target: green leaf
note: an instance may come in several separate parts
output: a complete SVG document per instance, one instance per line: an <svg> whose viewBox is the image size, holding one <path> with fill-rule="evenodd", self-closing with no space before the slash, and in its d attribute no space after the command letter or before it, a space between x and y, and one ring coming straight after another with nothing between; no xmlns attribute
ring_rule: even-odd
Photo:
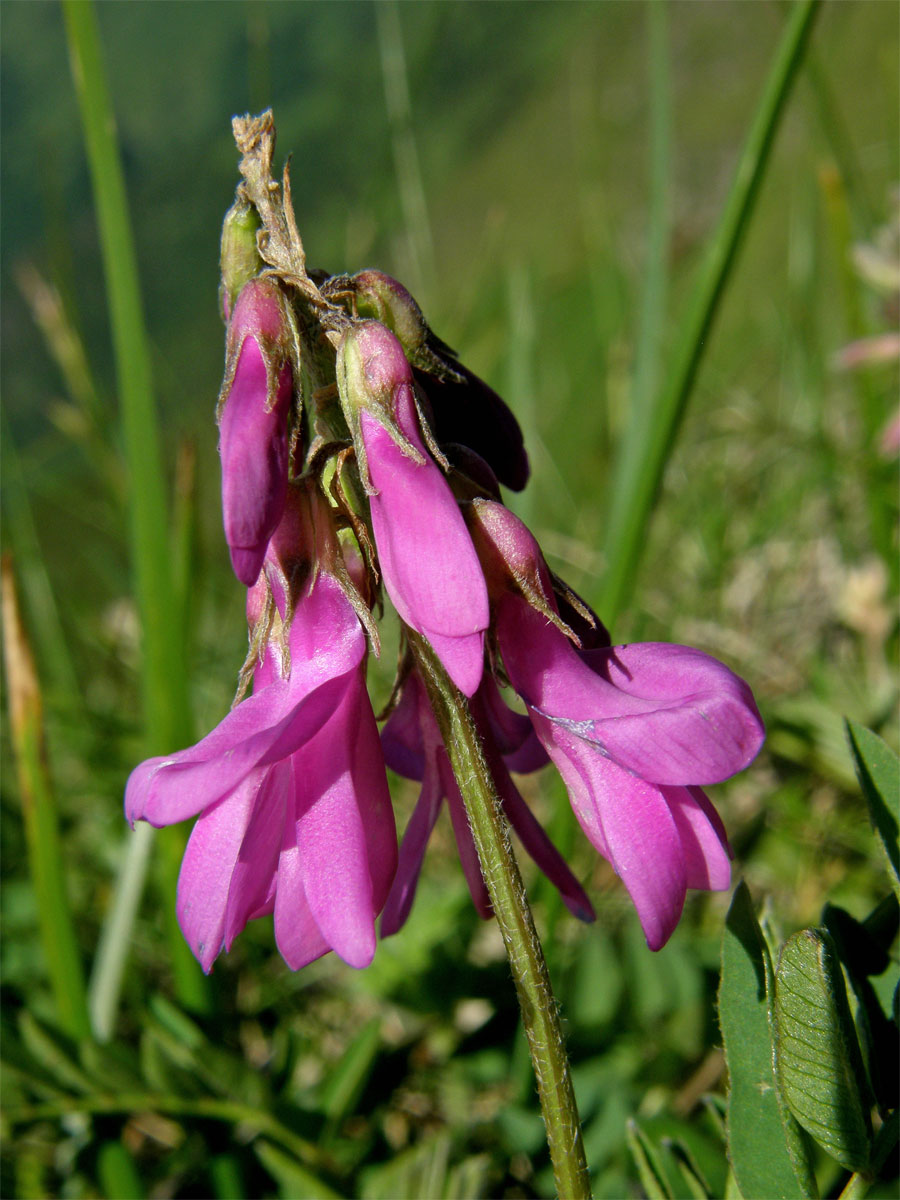
<svg viewBox="0 0 900 1200"><path fill-rule="evenodd" d="M630 1119L627 1126L627 1136L628 1144L636 1164L643 1188L649 1200L673 1200L673 1194L665 1174L657 1149L635 1121Z"/></svg>
<svg viewBox="0 0 900 1200"><path fill-rule="evenodd" d="M686 1146L680 1141L666 1142L666 1148L676 1163L693 1200L712 1200L713 1194L709 1188L695 1160Z"/></svg>
<svg viewBox="0 0 900 1200"><path fill-rule="evenodd" d="M351 1112L358 1099L373 1068L381 1043L380 1018L374 1016L357 1035L334 1068L330 1070L328 1078L320 1093L320 1108L333 1124L337 1124Z"/></svg>
<svg viewBox="0 0 900 1200"><path fill-rule="evenodd" d="M239 1156L234 1153L222 1153L213 1156L209 1162L209 1173L213 1186L213 1193L217 1200L243 1200L247 1193Z"/></svg>
<svg viewBox="0 0 900 1200"><path fill-rule="evenodd" d="M900 760L880 737L864 727L848 720L845 724L856 771L869 810L869 814L888 864L893 889L900 898L900 847L897 842L900 829Z"/></svg>
<svg viewBox="0 0 900 1200"><path fill-rule="evenodd" d="M486 1154L478 1154L469 1157L450 1169L447 1176L443 1200L477 1200L487 1194L487 1179L490 1168L490 1157Z"/></svg>
<svg viewBox="0 0 900 1200"><path fill-rule="evenodd" d="M298 1197L302 1197L306 1200L340 1200L340 1195L289 1154L265 1139L258 1139L254 1144L254 1152L279 1185L279 1195L287 1200L294 1200Z"/></svg>
<svg viewBox="0 0 900 1200"><path fill-rule="evenodd" d="M362 1200L418 1200L423 1197L439 1200L448 1194L449 1184L448 1164L451 1144L449 1135L440 1133L401 1153L390 1162L363 1172L360 1194ZM470 1194L464 1200L476 1200L476 1195Z"/></svg>
<svg viewBox="0 0 900 1200"><path fill-rule="evenodd" d="M792 937L783 948L777 973L775 1004L776 1068L783 1096L800 1125L842 1165L853 1171L865 1170L869 1162L871 1129L867 1104L864 1100L866 1085L861 1054L847 1000L843 974L831 939L825 930L806 929Z"/></svg>
<svg viewBox="0 0 900 1200"><path fill-rule="evenodd" d="M19 1029L25 1048L36 1059L48 1076L55 1080L58 1085L75 1093L91 1093L95 1088L95 1082L83 1069L77 1058L77 1045L57 1029L39 1020L28 1010L23 1010L19 1015Z"/></svg>
<svg viewBox="0 0 900 1200"><path fill-rule="evenodd" d="M120 1141L109 1140L102 1143L98 1152L97 1171L103 1195L110 1200L141 1200L146 1194L132 1156Z"/></svg>
<svg viewBox="0 0 900 1200"><path fill-rule="evenodd" d="M878 994L868 976L881 976L890 966L889 950L897 931L898 902L891 893L864 922L859 922L837 906L826 904L823 911L823 924L833 940L836 951L856 999L855 1020L871 1087L880 1108L884 1111L897 1107L898 1085L896 1065L900 1056L900 1033L895 1023L888 1018Z"/></svg>
<svg viewBox="0 0 900 1200"><path fill-rule="evenodd" d="M802 1139L790 1115L781 1111L773 1068L773 1045L770 1025L773 984L771 961L745 884L741 883L736 889L727 918L722 950L722 970L719 994L719 1017L730 1080L727 1120L729 1157L740 1192L748 1200L769 1200L773 1197L803 1197L816 1195L815 1184L804 1153Z"/></svg>

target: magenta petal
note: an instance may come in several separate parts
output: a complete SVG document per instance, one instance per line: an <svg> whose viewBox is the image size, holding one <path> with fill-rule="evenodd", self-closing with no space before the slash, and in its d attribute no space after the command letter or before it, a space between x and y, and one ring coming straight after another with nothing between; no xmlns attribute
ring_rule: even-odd
<svg viewBox="0 0 900 1200"><path fill-rule="evenodd" d="M507 769L519 773L530 773L547 764L549 759L534 729L531 719L527 714L514 711L504 701L497 685L491 675L485 674L477 696L473 700L473 711L477 711L479 720L483 723L503 757Z"/></svg>
<svg viewBox="0 0 900 1200"><path fill-rule="evenodd" d="M292 760L298 797L297 832L304 891L311 910L325 939L347 964L359 968L367 966L375 953L375 908L383 903L396 866L396 837L380 746L363 680L357 676L357 684L328 725ZM365 820L360 809L365 803Z"/></svg>
<svg viewBox="0 0 900 1200"><path fill-rule="evenodd" d="M661 949L673 931L683 910L687 881L681 837L661 789L631 775L582 741L539 715L534 721L555 764L563 775L576 816L594 847L610 861L633 898L650 949Z"/></svg>
<svg viewBox="0 0 900 1200"><path fill-rule="evenodd" d="M396 706L381 731L381 739L386 765L392 770L406 778L422 781L425 769L425 758L422 731L419 716L419 704L425 702L418 678L413 672L407 678Z"/></svg>
<svg viewBox="0 0 900 1200"><path fill-rule="evenodd" d="M385 905L380 926L381 937L386 937L395 933L406 923L414 898L428 841L440 811L443 795L436 770L428 770L425 775L421 792L404 834L400 849L396 876Z"/></svg>
<svg viewBox="0 0 900 1200"><path fill-rule="evenodd" d="M609 859L625 885L636 907L648 945L653 950L660 949L670 937L682 913L687 885L682 844L674 819L660 789L629 774L614 763L595 754L590 761L591 775L590 800L603 836L603 844L597 846ZM582 823L590 838L593 823Z"/></svg>
<svg viewBox="0 0 900 1200"><path fill-rule="evenodd" d="M484 636L481 632L463 637L449 637L430 631L425 631L428 639L455 686L466 696L472 696L477 689L483 675L484 643Z"/></svg>
<svg viewBox="0 0 900 1200"><path fill-rule="evenodd" d="M398 861L398 842L392 802L386 776L385 765L378 728L366 688L364 675L360 674L354 706L345 723L353 743L351 766L352 781L361 818L372 891L372 904L376 914L382 910L393 883Z"/></svg>
<svg viewBox="0 0 900 1200"><path fill-rule="evenodd" d="M761 749L765 730L748 685L719 661L699 651L687 647L660 643L644 643L591 651L583 655L595 672L602 673L616 690L615 709L610 718L594 721L594 735L615 759L644 778L658 783L702 785L722 781L747 766Z"/></svg>
<svg viewBox="0 0 900 1200"><path fill-rule="evenodd" d="M325 787L298 817L297 838L300 849L300 870L307 902L323 937L341 958L353 967L362 968L371 962L375 949L375 912L372 900L372 887L365 850L365 839L348 772L343 771ZM311 772L307 754L301 768L305 777Z"/></svg>
<svg viewBox="0 0 900 1200"><path fill-rule="evenodd" d="M363 410L360 415L361 429L366 449L370 477L377 494L370 496L373 530L386 588L402 620L427 636L431 633L457 638L486 630L489 618L487 593L480 565L459 507L442 473L429 456L419 437L410 384L403 384L395 390L395 414L399 426L425 460L418 464L401 450L380 423Z"/></svg>
<svg viewBox="0 0 900 1200"><path fill-rule="evenodd" d="M656 950L665 945L675 928L683 910L687 881L681 840L675 823L660 789L628 775L612 763L605 763L595 774L594 794L613 864L634 902L650 949Z"/></svg>
<svg viewBox="0 0 900 1200"><path fill-rule="evenodd" d="M271 409L267 409L267 372L259 345L251 334L243 342L233 380L220 417L219 451L222 463L222 498L224 527L234 569L242 583L250 587L256 580L262 567L267 543L283 511L288 482L288 459L287 414L292 392L292 370L287 364L279 372L275 399Z"/></svg>
<svg viewBox="0 0 900 1200"><path fill-rule="evenodd" d="M248 921L269 911L270 896L274 891L274 882L283 836L284 817L289 798L288 794L291 778L289 763L281 762L267 769L259 795L232 874L225 915L224 940L226 950L230 949L236 936L244 929Z"/></svg>
<svg viewBox="0 0 900 1200"><path fill-rule="evenodd" d="M573 811L591 843L606 860L612 860L597 808L592 795L594 763L597 751L538 713L533 713L532 717L536 730L565 784Z"/></svg>
<svg viewBox="0 0 900 1200"><path fill-rule="evenodd" d="M276 943L287 965L293 970L298 970L328 952L331 948L324 938L310 909L304 890L300 850L297 844L297 828L293 810L289 808L284 825L283 842L278 864L276 893L274 911L274 928Z"/></svg>
<svg viewBox="0 0 900 1200"><path fill-rule="evenodd" d="M243 701L201 742L166 759L150 759L134 770L126 786L126 814L129 820L143 819L157 827L172 824L196 814L231 793L253 769L279 761L310 738L332 714L347 684L341 678L331 680L299 700L287 681L280 681Z"/></svg>
<svg viewBox="0 0 900 1200"><path fill-rule="evenodd" d="M688 888L716 891L728 890L731 880L731 867L729 850L721 822L707 797L697 788L686 789L665 787L661 790L670 810L681 840Z"/></svg>
<svg viewBox="0 0 900 1200"><path fill-rule="evenodd" d="M577 654L562 634L523 600L509 595L499 604L498 629L504 661L514 686L530 705L629 770L654 783L678 785L714 783L731 776L753 760L763 741L764 729L748 686L724 665L709 656L687 647L653 643L605 648Z"/></svg>
<svg viewBox="0 0 900 1200"><path fill-rule="evenodd" d="M284 759L318 731L346 695L347 680L365 655L365 636L349 603L332 576L321 573L311 593L297 606L290 632L291 671L288 679L275 679L236 706L212 732L194 746L165 758L153 758L139 765L128 780L125 801L126 817L132 822L141 818L156 826L171 824L195 815L231 792L251 770Z"/></svg>
<svg viewBox="0 0 900 1200"><path fill-rule="evenodd" d="M215 959L223 947L226 905L234 866L255 805L265 772L255 772L231 795L205 812L196 823L187 844L178 880L176 908L179 923L186 940L205 972L209 972Z"/></svg>

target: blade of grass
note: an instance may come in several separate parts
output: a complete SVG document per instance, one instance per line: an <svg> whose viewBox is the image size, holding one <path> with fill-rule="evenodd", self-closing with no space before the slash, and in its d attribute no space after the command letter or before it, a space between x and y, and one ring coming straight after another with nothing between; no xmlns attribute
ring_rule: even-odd
<svg viewBox="0 0 900 1200"><path fill-rule="evenodd" d="M868 196L865 173L861 167L853 139L830 87L818 56L810 51L805 58L805 71L816 106L823 133L837 164L845 186L852 214L856 236L861 236L870 232L875 223L874 209Z"/></svg>
<svg viewBox="0 0 900 1200"><path fill-rule="evenodd" d="M0 408L0 458L2 462L4 542L13 552L26 609L30 615L38 646L43 677L49 685L53 699L59 698L76 719L84 712L82 690L70 652L53 589L43 556L21 461L4 411Z"/></svg>
<svg viewBox="0 0 900 1200"><path fill-rule="evenodd" d="M606 622L612 624L631 594L654 503L666 464L687 405L712 325L731 273L741 239L749 223L777 129L798 70L821 0L802 0L792 8L751 125L721 217L711 239L702 270L689 302L676 340L672 364L660 391L645 412L634 411L632 418L640 426L626 435L627 443L641 450L620 455L612 481L605 547L606 573L600 608Z"/></svg>
<svg viewBox="0 0 900 1200"><path fill-rule="evenodd" d="M670 105L667 42L667 13L665 0L651 0L647 8L649 55L650 141L650 195L647 255L644 270L644 284L636 349L632 403L634 411L644 414L656 393L660 376L662 343L668 286L669 178ZM641 427L636 419L629 426L629 434Z"/></svg>
<svg viewBox="0 0 900 1200"><path fill-rule="evenodd" d="M135 251L112 107L103 66L95 7L86 0L64 0L63 5L72 69L80 110L96 205L110 315L125 452L129 478L129 519L135 586L142 628L142 695L149 752L167 752L189 740L189 711L185 676L180 653L182 642L172 578L163 463ZM186 1006L201 1010L208 1005L209 990L179 931L174 914L174 891L184 839L179 829L161 831L159 842L171 957L178 997Z"/></svg>
<svg viewBox="0 0 900 1200"><path fill-rule="evenodd" d="M2 562L3 639L13 748L20 789L30 872L37 904L41 938L61 1028L78 1040L90 1036L82 963L65 889L66 875L58 828L56 806L46 761L41 691L30 644L21 619L11 558L5 555Z"/></svg>
<svg viewBox="0 0 900 1200"><path fill-rule="evenodd" d="M395 0L374 5L388 118L392 134L392 144L395 168L410 256L410 274L413 290L428 312L436 274L434 250L425 192L412 123L407 71L399 9Z"/></svg>

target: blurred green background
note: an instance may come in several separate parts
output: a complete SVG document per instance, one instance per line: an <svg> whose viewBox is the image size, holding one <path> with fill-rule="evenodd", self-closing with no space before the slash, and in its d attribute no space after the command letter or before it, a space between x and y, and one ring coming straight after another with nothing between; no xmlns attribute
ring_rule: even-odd
<svg viewBox="0 0 900 1200"><path fill-rule="evenodd" d="M592 603L601 600L611 473L632 403L650 257L651 93L663 87L663 142L666 291L649 364L651 390L664 381L679 318L728 188L786 13L779 3L673 3L656 12L644 3L205 3L138 1L97 5L135 235L171 488L192 531L185 665L198 735L227 711L244 651L243 594L231 577L220 523L214 407L224 356L217 302L219 225L238 181L230 116L273 107L309 261L333 272L377 266L407 282L434 327L515 409L532 455L533 482L512 504L534 529L553 566ZM633 595L614 626L615 639L686 641L722 658L753 685L771 735L755 767L716 794L746 879L788 931L817 919L826 894L862 915L884 893L839 722L844 714L896 740L896 456L882 436L897 408L897 359L841 369L842 346L897 328L898 9L866 0L823 7L667 470ZM175 899L150 887L135 930L116 1042L125 1090L175 1096L171 1113L43 1116L5 1139L2 1195L114 1196L125 1184L145 1195L548 1195L552 1184L500 938L472 915L448 829L440 826L410 925L359 975L331 957L293 976L274 952L269 921L257 922L214 970L211 1006L194 1030L174 1007L162 909ZM80 947L89 967L126 837L120 795L142 748L136 612L131 597L124 478L104 281L91 190L60 7L43 0L4 0L2 15L2 243L3 545L12 554L44 692L48 747ZM694 1108L702 1092L722 1087L713 995L725 897L696 898L668 949L649 956L620 886L575 831L561 784L545 771L526 792L598 902L598 925L580 928L525 867L568 1030L597 1196L639 1195L624 1138L627 1117L674 1124L707 1155L715 1137ZM51 1012L14 779L3 775L3 999L10 1028ZM307 1158L241 1115L204 1114L209 1094L273 1115L319 1148ZM33 1098L14 1070L7 1072L8 1104ZM391 652L375 670L375 691L387 693ZM400 820L415 796L396 786Z"/></svg>

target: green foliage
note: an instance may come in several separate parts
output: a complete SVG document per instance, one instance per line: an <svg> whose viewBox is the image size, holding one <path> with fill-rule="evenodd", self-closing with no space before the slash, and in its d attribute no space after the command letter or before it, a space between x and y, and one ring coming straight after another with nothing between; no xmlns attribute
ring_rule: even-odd
<svg viewBox="0 0 900 1200"><path fill-rule="evenodd" d="M875 733L847 720L846 727L856 772L868 806L870 817L887 860L893 888L900 898L900 850L897 845L900 834L900 763L895 753Z"/></svg>
<svg viewBox="0 0 900 1200"><path fill-rule="evenodd" d="M661 484L660 500L643 535L644 571L615 636L691 642L723 657L753 684L770 730L769 749L745 778L715 792L750 891L770 901L758 926L747 891L737 892L717 959L724 903L692 899L673 943L650 956L618 883L581 840L559 784L545 772L526 795L597 902L598 925L579 928L532 873L526 878L565 1022L595 1195L758 1196L804 1193L803 1144L772 1071L771 968L783 935L822 924L834 945L815 1003L833 1005L842 972L851 990L836 1026L847 1039L837 1065L875 1128L868 1174L851 1177L821 1146L811 1149L820 1194L896 1193L896 904L886 902L854 770L897 888L897 770L871 726L892 741L896 697L896 462L879 457L878 439L896 403L896 363L834 371L832 358L849 340L893 328L892 298L852 264L879 251L897 159L895 17L889 5L824 5L812 41L817 73L795 91ZM449 833L439 825L410 922L360 975L328 959L293 977L273 952L270 922L254 922L214 972L205 1016L178 995L163 916L172 912L171 880L125 926L128 958L112 1040L101 1045L63 1025L43 954L18 790L7 770L2 793L3 1140L0 1194L14 1196L540 1196L552 1191L539 1113L502 949L472 914ZM440 285L418 295L437 330L508 398L525 426L535 477L519 504L559 570L595 605L604 587L611 476L634 402L673 382L671 347L785 18L777 5L645 6L578 3L479 6L424 3L399 7L413 121ZM169 556L170 648L151 664L166 698L183 678L199 731L226 712L244 647L241 606L222 546L212 410L222 364L215 297L218 224L235 186L229 115L274 104L284 151L294 150L295 203L312 260L336 270L378 265L406 279L408 257L371 5L153 5L97 6L143 293L163 464L151 483L175 517L155 530ZM77 954L91 962L123 859L122 787L146 740L123 446L140 465L141 434L123 442L96 225L59 8L8 1L3 10L3 539L14 557L44 696L48 758ZM713 1013L717 986L730 1083L727 1169L724 1081ZM387 697L394 654L386 649L373 680ZM54 303L18 271L22 258L35 268ZM124 367L131 380L149 365L143 351ZM400 825L414 797L396 784ZM772 1136L762 1147L749 1135L759 1119Z"/></svg>
<svg viewBox="0 0 900 1200"><path fill-rule="evenodd" d="M793 936L784 947L779 961L775 1002L775 1034L776 1068L781 1092L795 1119L835 1158L850 1170L864 1171L868 1168L871 1131L862 1060L848 1003L841 970L831 939L820 930L805 930Z"/></svg>
<svg viewBox="0 0 900 1200"><path fill-rule="evenodd" d="M807 928L791 936L779 951L777 972L773 973L770 946L777 937L768 922L765 936L756 919L748 891L742 883L735 892L723 942L719 1011L730 1080L728 1108L728 1154L743 1198L818 1195L810 1158L797 1124L834 1160L853 1173L845 1195L863 1196L879 1177L894 1178L897 1168L886 1165L896 1152L898 1095L896 1065L900 1036L896 1011L888 1016L873 983L884 975L887 995L896 996L900 983L892 950L900 923L900 907L893 895L882 900L862 922L840 907L827 902L823 912L824 928ZM861 727L852 727L851 736L860 783L866 793L876 832L884 843L884 820L897 780L897 758L879 738ZM858 1003L856 1021L850 1011L845 973ZM873 1140L872 1107L876 1108L881 1129Z"/></svg>
<svg viewBox="0 0 900 1200"><path fill-rule="evenodd" d="M723 940L719 1016L729 1074L728 1129L729 1159L744 1200L763 1200L767 1197L804 1197L816 1194L801 1138L781 1100L774 1073L773 1032L774 977L769 952L756 919L748 889L742 882L736 890L728 916Z"/></svg>

